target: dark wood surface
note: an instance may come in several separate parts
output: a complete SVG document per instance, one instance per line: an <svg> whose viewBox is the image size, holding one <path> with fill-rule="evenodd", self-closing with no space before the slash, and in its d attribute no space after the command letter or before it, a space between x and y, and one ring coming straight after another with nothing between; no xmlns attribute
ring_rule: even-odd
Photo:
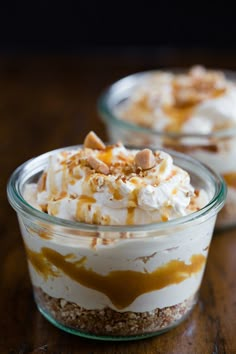
<svg viewBox="0 0 236 354"><path fill-rule="evenodd" d="M142 354L163 353L236 354L236 229L231 229L214 235L204 278L200 293L199 301L190 317L178 327L163 335L142 341L121 343L86 340L64 333L47 322L36 309L33 299L22 242L15 213L8 204L6 197L6 184L10 174L19 164L32 157L58 147L81 143L87 132L93 128L102 138L106 139L105 129L96 112L96 100L100 92L109 84L120 77L137 71L164 66L184 66L198 63L230 69L236 69L236 55L232 54L170 51L156 51L146 53L142 50L128 53L80 54L73 56L16 56L0 57L0 224L0 291L0 354L11 353L81 353Z"/></svg>

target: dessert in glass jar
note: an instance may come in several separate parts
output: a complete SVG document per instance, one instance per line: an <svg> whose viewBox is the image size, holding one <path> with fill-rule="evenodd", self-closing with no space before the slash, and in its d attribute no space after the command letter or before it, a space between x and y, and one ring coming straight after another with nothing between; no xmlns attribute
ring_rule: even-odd
<svg viewBox="0 0 236 354"><path fill-rule="evenodd" d="M235 76L233 72L210 70L200 66L195 66L187 71L175 70L153 71L134 74L122 79L115 83L99 98L99 111L101 116L106 124L109 136L111 141L121 140L126 144L154 147L169 148L189 154L208 165L223 176L227 184L229 192L225 206L220 213L217 219L217 227L221 228L236 225L236 165L235 161L236 149L236 93Z"/></svg>
<svg viewBox="0 0 236 354"><path fill-rule="evenodd" d="M159 334L172 328L185 319L196 303L206 263L209 248L217 214L224 204L226 189L221 177L197 161L180 153L157 150L127 148L121 143L106 145L91 131L81 146L68 147L46 153L27 162L18 168L11 176L8 186L8 199L17 213L25 248L36 303L40 311L51 323L68 332L84 337L108 340L122 340L139 339Z"/></svg>

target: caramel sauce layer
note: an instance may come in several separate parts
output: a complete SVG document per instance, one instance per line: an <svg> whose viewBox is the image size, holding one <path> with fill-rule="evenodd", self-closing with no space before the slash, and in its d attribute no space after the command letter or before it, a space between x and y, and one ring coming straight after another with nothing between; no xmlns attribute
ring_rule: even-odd
<svg viewBox="0 0 236 354"><path fill-rule="evenodd" d="M173 284L177 284L197 273L202 269L205 263L206 259L203 255L197 254L192 256L189 265L179 260L173 260L149 273L129 270L116 270L112 271L106 275L101 275L92 270L85 267L86 257L83 257L80 261L72 262L73 257L69 255L64 256L57 252L49 248L42 248L40 253L38 253L26 248L29 260L37 272L46 279L50 276L59 276L59 271L61 271L73 280L88 288L98 291L106 295L118 309L122 309L128 306L140 295L153 291L158 290ZM54 270L56 266L57 271Z"/></svg>
<svg viewBox="0 0 236 354"><path fill-rule="evenodd" d="M37 272L46 280L50 277L48 276L58 276L59 274L58 272L53 269L53 264L52 264L44 257L42 252L40 253L33 251L26 246L26 251L28 259Z"/></svg>
<svg viewBox="0 0 236 354"><path fill-rule="evenodd" d="M229 186L236 189L236 172L232 172L230 173L224 174L223 177L225 180L225 181L227 184Z"/></svg>

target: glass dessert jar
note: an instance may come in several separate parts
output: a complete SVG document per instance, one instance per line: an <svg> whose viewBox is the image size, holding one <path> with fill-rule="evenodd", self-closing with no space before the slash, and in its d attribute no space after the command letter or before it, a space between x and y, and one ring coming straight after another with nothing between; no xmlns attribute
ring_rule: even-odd
<svg viewBox="0 0 236 354"><path fill-rule="evenodd" d="M9 201L17 214L25 247L35 300L39 310L52 324L66 331L83 337L107 340L122 340L139 339L159 334L172 328L185 319L196 303L207 259L208 252L217 214L224 204L226 193L226 187L221 177L197 161L180 153L171 151L175 164L188 172L195 189L204 191L207 198L205 206L195 212L169 221L142 225L124 225L120 226L87 224L55 217L35 208L24 199L24 190L27 185L37 182L48 163L49 156L68 149L63 149L47 153L29 161L19 167L10 178L7 189Z"/></svg>
<svg viewBox="0 0 236 354"><path fill-rule="evenodd" d="M175 78L176 74L186 73L186 71L177 70L155 71L150 71L133 74L118 81L109 87L100 97L98 103L99 113L106 126L109 138L111 142L120 140L126 144L151 147L170 148L190 155L208 165L224 178L228 188L228 194L225 206L219 214L216 225L218 229L236 225L236 166L234 158L236 151L236 78L234 73L225 71L210 73L204 69L194 68L193 72L197 77L197 86L192 87L188 80L190 75L186 78L180 77L176 85ZM204 80L199 79L198 75L206 75ZM179 85L181 89L176 93ZM209 96L207 90L211 90ZM159 75L163 75L160 80Z"/></svg>

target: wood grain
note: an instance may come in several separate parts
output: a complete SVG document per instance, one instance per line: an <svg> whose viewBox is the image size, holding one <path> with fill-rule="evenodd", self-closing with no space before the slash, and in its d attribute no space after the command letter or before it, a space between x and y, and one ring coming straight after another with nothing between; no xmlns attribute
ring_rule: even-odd
<svg viewBox="0 0 236 354"><path fill-rule="evenodd" d="M196 52L157 52L144 54L145 53L84 54L73 56L34 56L0 57L0 164L1 168L0 187L0 254L1 258L0 275L0 353L75 353L148 354L157 353L236 354L236 230L229 230L214 235L198 304L188 319L178 327L163 335L142 341L121 343L86 340L62 332L47 322L37 310L33 299L22 242L15 213L8 204L6 197L6 183L12 171L25 160L54 148L80 143L91 128L106 140L105 128L99 119L96 110L96 100L101 91L109 84L120 77L138 71L163 66L182 66L200 63L208 65L235 69L236 56Z"/></svg>

